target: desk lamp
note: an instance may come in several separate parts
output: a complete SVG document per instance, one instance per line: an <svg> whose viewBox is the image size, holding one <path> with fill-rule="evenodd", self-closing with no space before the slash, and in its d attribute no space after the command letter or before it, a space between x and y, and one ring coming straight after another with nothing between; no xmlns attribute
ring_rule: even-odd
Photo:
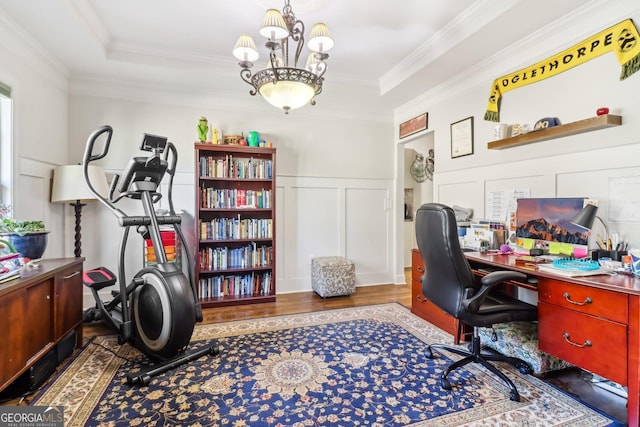
<svg viewBox="0 0 640 427"><path fill-rule="evenodd" d="M57 166L54 171L52 192L51 199L51 203L65 203L69 202L75 209L75 249L74 253L75 257L81 257L81 215L82 207L86 205L86 202L96 200L95 196L91 193L84 179L83 165ZM98 166L89 166L88 169L89 178L96 189L101 195L107 196L109 191L105 174L103 168Z"/></svg>
<svg viewBox="0 0 640 427"><path fill-rule="evenodd" d="M609 244L608 243L608 229L605 223L600 217L596 215L598 207L592 204L586 204L580 212L578 212L571 221L571 223L577 226L591 231L595 219L599 220L604 228L605 232L605 245Z"/></svg>

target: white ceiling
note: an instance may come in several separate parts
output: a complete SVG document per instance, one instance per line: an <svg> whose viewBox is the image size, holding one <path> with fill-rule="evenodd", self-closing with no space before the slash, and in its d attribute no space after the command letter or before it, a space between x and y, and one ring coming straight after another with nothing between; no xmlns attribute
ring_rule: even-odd
<svg viewBox="0 0 640 427"><path fill-rule="evenodd" d="M259 63L268 57L258 30L267 7L282 9L283 0L0 0L0 14L21 29L34 45L41 47L67 74L70 82L85 80L157 85L179 91L206 94L223 94L228 97L248 97L249 86L239 78L239 68L231 53L237 37L244 33L252 35L261 53ZM580 6L584 0L319 0L290 0L291 6L297 17L305 23L307 33L315 22L325 22L332 32L336 44L330 55L323 94L317 99L320 106L325 96L329 104L339 102L350 107L386 113L430 89ZM350 103L344 100L348 94L357 99Z"/></svg>

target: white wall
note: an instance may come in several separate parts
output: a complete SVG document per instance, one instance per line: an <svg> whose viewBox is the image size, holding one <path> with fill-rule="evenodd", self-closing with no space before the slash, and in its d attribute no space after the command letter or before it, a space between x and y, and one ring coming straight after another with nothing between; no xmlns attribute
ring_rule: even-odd
<svg viewBox="0 0 640 427"><path fill-rule="evenodd" d="M486 143L493 139L493 123L483 120L490 88L494 79L549 57L627 18L633 18L637 26L640 21L640 7L635 0L616 1L615 8L598 1L589 3L566 19L550 24L525 40L519 41L505 51L499 52L473 69L463 70L444 85L429 93L425 93L396 111L396 125L422 112L429 112L429 130L435 133L436 172L434 176L434 200L451 205L455 204L473 208L475 217L484 217L487 194L492 191L529 188L533 197L588 197L600 200L599 215L608 223L609 178L640 175L640 111L637 96L640 91L640 72L623 81L619 80L621 67L613 53L608 53L554 77L508 92L503 96L500 113L501 122L533 125L539 118L556 116L564 123L595 117L597 107L608 106L611 112L622 116L622 126L501 150L489 150ZM474 154L453 159L450 155L450 124L470 116L474 117ZM636 246L640 246L640 223L609 223L610 231L615 231ZM401 152L399 140L397 153Z"/></svg>
<svg viewBox="0 0 640 427"><path fill-rule="evenodd" d="M67 79L65 70L48 55L29 42L30 39L0 13L0 81L12 88L13 112L13 190L12 201L14 218L28 220L42 220L49 231L49 243L44 256L49 257L73 256L73 237L65 244L66 233L73 234L73 225L67 221L72 212L71 208L49 203L52 170L58 165L67 163Z"/></svg>

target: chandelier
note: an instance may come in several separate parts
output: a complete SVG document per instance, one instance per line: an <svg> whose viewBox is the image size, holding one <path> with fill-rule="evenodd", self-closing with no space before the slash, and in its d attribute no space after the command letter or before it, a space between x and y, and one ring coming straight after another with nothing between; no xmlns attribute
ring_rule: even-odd
<svg viewBox="0 0 640 427"><path fill-rule="evenodd" d="M286 0L282 12L275 9L267 9L259 34L267 39L265 45L270 55L265 68L252 73L253 62L260 58L255 44L250 35L240 35L232 53L240 62L240 77L253 88L249 92L253 97L259 92L263 98L276 107L284 110L286 115L291 110L308 104L315 105L314 97L322 92L322 86L327 66L326 61L329 56L326 52L334 46L334 42L327 27L324 23L315 24L310 32L307 47L311 51L304 67L299 66L299 59L305 42L304 35L305 27L303 22L297 19L288 0Z"/></svg>

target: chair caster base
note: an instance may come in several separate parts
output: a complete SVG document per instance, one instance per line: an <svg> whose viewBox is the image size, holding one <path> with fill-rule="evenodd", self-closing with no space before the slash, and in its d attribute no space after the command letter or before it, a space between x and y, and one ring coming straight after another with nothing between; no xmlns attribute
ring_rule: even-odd
<svg viewBox="0 0 640 427"><path fill-rule="evenodd" d="M445 378L442 378L442 388L446 390L452 390L452 386L449 380Z"/></svg>
<svg viewBox="0 0 640 427"><path fill-rule="evenodd" d="M512 390L509 395L511 401L520 402L520 397L519 393L515 390Z"/></svg>
<svg viewBox="0 0 640 427"><path fill-rule="evenodd" d="M520 373L527 375L533 374L533 370L528 364L524 363L517 366L516 366Z"/></svg>

